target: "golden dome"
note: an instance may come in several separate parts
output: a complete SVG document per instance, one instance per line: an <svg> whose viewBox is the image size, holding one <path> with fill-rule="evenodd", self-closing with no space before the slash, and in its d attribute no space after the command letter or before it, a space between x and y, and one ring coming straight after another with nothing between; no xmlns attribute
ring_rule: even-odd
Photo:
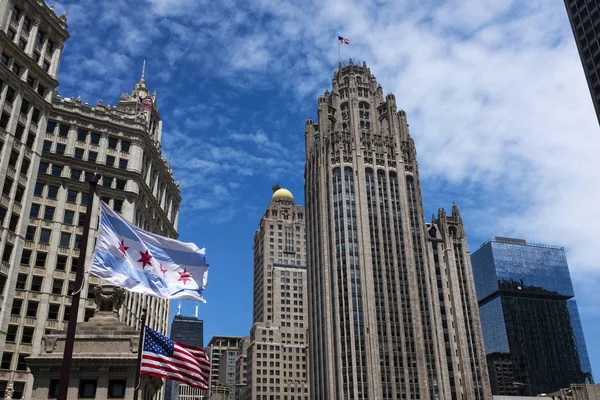
<svg viewBox="0 0 600 400"><path fill-rule="evenodd" d="M274 192L272 196L272 200L279 200L294 201L294 198L292 194L289 190L282 188L280 188L275 191Z"/></svg>

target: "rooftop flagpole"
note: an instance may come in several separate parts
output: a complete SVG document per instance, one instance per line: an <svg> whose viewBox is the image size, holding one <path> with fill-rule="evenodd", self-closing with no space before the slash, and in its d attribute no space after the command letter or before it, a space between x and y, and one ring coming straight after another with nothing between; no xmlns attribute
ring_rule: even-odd
<svg viewBox="0 0 600 400"><path fill-rule="evenodd" d="M79 263L77 267L76 276L74 284L75 291L72 295L71 311L68 326L60 378L58 391L57 400L67 400L68 393L74 343L79 307L81 292L83 287L83 283L85 267L85 261L87 254L87 247L95 194L96 188L101 175L96 171L89 182L90 187L82 236L80 243L80 248Z"/></svg>

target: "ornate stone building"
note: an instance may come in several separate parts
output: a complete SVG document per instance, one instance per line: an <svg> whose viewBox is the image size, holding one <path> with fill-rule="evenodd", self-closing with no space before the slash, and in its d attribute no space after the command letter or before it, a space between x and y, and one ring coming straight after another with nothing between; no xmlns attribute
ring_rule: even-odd
<svg viewBox="0 0 600 400"><path fill-rule="evenodd" d="M284 400L308 400L309 390L307 371L307 334L306 263L304 212L301 206L294 203L293 194L277 185L273 187L272 200L260 221L258 229L254 237L254 296L253 325L247 350L247 385L246 398L266 400L273 398Z"/></svg>
<svg viewBox="0 0 600 400"><path fill-rule="evenodd" d="M70 295L75 290L82 290L84 299L80 304L79 317L82 321L91 318L94 309L93 290L101 281L88 275L82 288L73 288L76 268L89 264L96 240L88 241L87 260L79 260L79 246L87 204L89 178L96 170L103 175L96 194L130 221L143 228L165 236L176 237L180 198L179 189L168 164L161 154L161 119L156 107L156 94L150 94L143 75L130 94L123 94L115 106L104 105L102 101L93 106L73 98L61 98L53 91L58 85L56 78L63 43L68 38L66 15L57 16L42 0L9 0L0 2L0 154L0 185L3 189L0 204L0 354L0 398L8 381L14 382L14 399L30 393L32 381L25 362L26 357L39 350L42 334L64 329L70 315ZM165 334L168 328L169 306L168 301L128 294L121 315L123 321L138 328L142 306L148 306L148 324ZM97 200L92 211L92 233L96 235L98 206ZM138 97L151 98L151 104L146 111L138 106Z"/></svg>
<svg viewBox="0 0 600 400"><path fill-rule="evenodd" d="M90 398L100 399L115 398L133 399L138 358L139 331L119 320L119 312L125 299L124 289L111 285L101 285L94 288L95 300L94 316L89 321L78 324L74 343L73 358L67 399ZM43 400L56 397L59 383L66 338L66 331L43 335L40 348L26 361L34 377L34 384L30 399ZM140 399L151 399L159 391L163 384L162 379L146 375L141 375Z"/></svg>
<svg viewBox="0 0 600 400"><path fill-rule="evenodd" d="M405 111L397 109L394 94L385 95L366 65L354 65L351 60L347 66L341 66L334 74L331 93L327 91L318 101L318 121L306 121L306 146L305 187L308 266L309 345L311 400L442 399L491 399L476 298L465 233L458 210L454 205L450 216L442 208L430 223L425 223L415 145L409 133Z"/></svg>

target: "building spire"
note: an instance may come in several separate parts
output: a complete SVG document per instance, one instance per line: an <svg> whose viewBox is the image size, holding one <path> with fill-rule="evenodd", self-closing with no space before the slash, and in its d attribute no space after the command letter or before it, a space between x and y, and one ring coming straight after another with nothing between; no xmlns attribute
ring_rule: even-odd
<svg viewBox="0 0 600 400"><path fill-rule="evenodd" d="M145 58L143 61L143 64L141 76L141 80L144 80L145 76Z"/></svg>

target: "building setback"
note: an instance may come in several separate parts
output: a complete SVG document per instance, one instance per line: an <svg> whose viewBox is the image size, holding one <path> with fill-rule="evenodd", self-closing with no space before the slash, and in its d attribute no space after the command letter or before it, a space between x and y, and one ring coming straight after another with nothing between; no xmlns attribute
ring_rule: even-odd
<svg viewBox="0 0 600 400"><path fill-rule="evenodd" d="M275 184L270 204L259 222L259 227L254 236L254 301L253 324L247 349L247 387L244 394L239 400L259 399L268 400L273 396L282 400L306 400L310 398L307 371L307 342L306 263L304 212L300 205L295 204L292 193Z"/></svg>
<svg viewBox="0 0 600 400"><path fill-rule="evenodd" d="M66 14L58 16L40 0L8 0L0 3L0 159L0 185L3 189L0 204L0 288L1 300L0 323L0 398L8 382L14 382L13 398L30 397L32 378L27 372L25 357L40 352L42 334L65 329L70 315L70 294L78 288L73 287L76 269L90 263L95 240L88 241L87 260L79 260L79 246L86 209L90 178L96 170L102 175L97 192L98 196L128 220L145 229L169 237L178 237L176 232L180 200L179 187L162 155L160 146L162 122L156 107L156 93L150 94L143 76L130 93L122 95L115 106L105 106L101 100L95 107L74 98L61 98L54 90L58 85L56 77L64 41L68 38ZM148 307L148 325L164 333L168 330L169 301L127 293L120 318L124 322L138 329L142 307ZM94 309L93 292L101 280L89 276L84 285L79 317L82 321L91 318ZM152 108L146 112L136 105L139 96L152 98ZM91 217L91 234L96 235L99 204L96 200Z"/></svg>
<svg viewBox="0 0 600 400"><path fill-rule="evenodd" d="M373 399L491 399L487 370L467 242L458 208L454 205L449 216L442 208L429 224L424 219L416 150L409 132L405 111L397 109L394 94L386 95L366 65L354 65L351 60L347 66L342 66L334 73L331 93L327 91L318 99L318 120L307 120L305 133L306 145L305 187L308 270L309 352L311 399L322 400Z"/></svg>
<svg viewBox="0 0 600 400"><path fill-rule="evenodd" d="M585 75L592 99L593 104L600 123L600 0L564 0L566 8Z"/></svg>
<svg viewBox="0 0 600 400"><path fill-rule="evenodd" d="M582 330L564 249L560 247L526 243L526 240L497 237L486 242L471 256L480 310L485 348L488 358L497 358L499 354L506 354L511 362L515 381L526 384L520 390L521 394L535 395L541 391L549 393L574 383L583 383L591 378L591 369ZM499 386L497 394L509 394ZM504 368L505 364L496 363L496 367ZM494 377L501 372L489 372Z"/></svg>

